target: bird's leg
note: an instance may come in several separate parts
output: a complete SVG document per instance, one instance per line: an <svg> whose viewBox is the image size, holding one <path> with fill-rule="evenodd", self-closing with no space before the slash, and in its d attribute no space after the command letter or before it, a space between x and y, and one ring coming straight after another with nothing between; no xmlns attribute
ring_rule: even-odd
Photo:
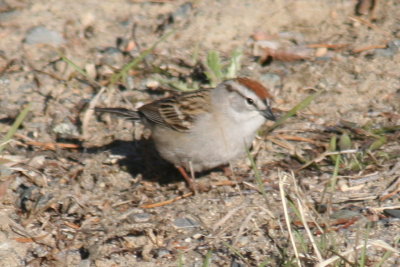
<svg viewBox="0 0 400 267"><path fill-rule="evenodd" d="M228 165L226 165L222 167L224 175L228 177L229 178L233 176L233 170L230 164Z"/></svg>
<svg viewBox="0 0 400 267"><path fill-rule="evenodd" d="M189 161L189 168L190 170L191 178L195 184L195 176L192 163L193 162Z"/></svg>
<svg viewBox="0 0 400 267"><path fill-rule="evenodd" d="M188 175L185 169L181 166L176 166L176 167L179 171L187 183L190 190L195 194L197 193L195 180L194 179L194 175L193 168L189 168L191 169L191 176Z"/></svg>

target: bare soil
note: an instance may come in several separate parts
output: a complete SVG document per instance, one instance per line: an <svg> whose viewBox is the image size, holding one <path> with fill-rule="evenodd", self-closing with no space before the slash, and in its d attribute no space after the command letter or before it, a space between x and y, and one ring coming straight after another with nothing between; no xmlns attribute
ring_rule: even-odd
<svg viewBox="0 0 400 267"><path fill-rule="evenodd" d="M0 136L5 136L20 112L30 103L30 112L0 155L0 266L297 266L296 253L290 238L292 232L302 266L311 266L332 258L332 266L399 266L400 214L400 2L395 0L379 1L322 1L318 0L278 1L227 0L213 1L158 1L136 0L112 1L0 0ZM133 108L172 93L165 80L166 76L190 85L194 81L207 87L204 71L208 51L215 50L227 61L236 48L243 52L240 75L259 80L269 88L274 98L274 110L282 115L306 98L319 91L311 104L270 133L264 131L273 124L268 124L254 143L251 154L255 161L255 168L247 158L232 163L232 176L219 169L199 174L196 181L209 189L192 197L178 171L158 157L152 146L150 134L142 125L113 117L93 114L92 105ZM171 36L160 42L124 80L112 84L112 76L171 31ZM336 163L337 155L326 154L337 136L337 146L330 150L348 151ZM310 236L314 238L318 249L313 246ZM357 3L373 6L362 8ZM281 48L272 49L271 44Z"/></svg>

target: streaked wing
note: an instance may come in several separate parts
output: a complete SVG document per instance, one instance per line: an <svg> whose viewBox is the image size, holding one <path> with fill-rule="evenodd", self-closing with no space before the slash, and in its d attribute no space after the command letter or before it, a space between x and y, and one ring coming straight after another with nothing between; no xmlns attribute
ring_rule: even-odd
<svg viewBox="0 0 400 267"><path fill-rule="evenodd" d="M158 108L157 102L153 102L140 107L138 111L141 117L156 124L160 124L160 125L164 124L164 121L159 111L159 106Z"/></svg>
<svg viewBox="0 0 400 267"><path fill-rule="evenodd" d="M120 116L130 120L138 120L140 119L139 114L135 111L123 108L105 108L95 107L95 112L108 113L112 113Z"/></svg>
<svg viewBox="0 0 400 267"><path fill-rule="evenodd" d="M206 113L210 110L210 90L202 90L200 91L192 92L159 100L149 104L145 105L139 109L140 114L153 123L168 127L181 132L188 131L192 128L193 123L199 115Z"/></svg>

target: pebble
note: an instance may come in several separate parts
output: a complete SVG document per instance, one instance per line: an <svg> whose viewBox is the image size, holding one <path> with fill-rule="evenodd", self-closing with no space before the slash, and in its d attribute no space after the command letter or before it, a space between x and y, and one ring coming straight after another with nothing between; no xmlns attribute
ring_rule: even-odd
<svg viewBox="0 0 400 267"><path fill-rule="evenodd" d="M396 39L391 41L390 41L387 48L379 49L375 49L374 52L375 55L385 57L391 58L392 57L399 51L400 47L400 39Z"/></svg>
<svg viewBox="0 0 400 267"><path fill-rule="evenodd" d="M266 73L261 75L260 79L262 83L263 84L268 88L280 88L282 85L282 81L280 76L276 74L272 73Z"/></svg>
<svg viewBox="0 0 400 267"><path fill-rule="evenodd" d="M332 214L331 217L334 219L346 219L348 220L356 217L360 217L361 215L359 211L355 211L346 209L342 209L342 210L337 211Z"/></svg>
<svg viewBox="0 0 400 267"><path fill-rule="evenodd" d="M176 227L181 228L193 228L198 227L200 226L198 222L190 218L183 217L185 218L177 218L173 223Z"/></svg>
<svg viewBox="0 0 400 267"><path fill-rule="evenodd" d="M160 82L154 79L147 79L143 81L143 86L144 88L157 89L159 86L160 88Z"/></svg>
<svg viewBox="0 0 400 267"><path fill-rule="evenodd" d="M8 4L4 1L6 0L0 0L0 12L3 12L9 8Z"/></svg>
<svg viewBox="0 0 400 267"><path fill-rule="evenodd" d="M54 126L53 131L55 133L63 135L67 135L78 136L79 134L79 132L76 126L73 124L69 122L65 122L67 123L60 123Z"/></svg>
<svg viewBox="0 0 400 267"><path fill-rule="evenodd" d="M176 10L172 15L173 21L177 21L185 19L190 13L193 7L192 3L188 2L179 6Z"/></svg>
<svg viewBox="0 0 400 267"><path fill-rule="evenodd" d="M134 90L135 88L135 81L134 77L130 76L129 75L126 79L126 83L128 91L129 90Z"/></svg>
<svg viewBox="0 0 400 267"><path fill-rule="evenodd" d="M148 242L148 240L146 236L141 235L139 236L127 236L123 237L124 241L126 242L126 246L130 248L139 248L145 246Z"/></svg>
<svg viewBox="0 0 400 267"><path fill-rule="evenodd" d="M157 258L161 258L171 255L171 251L168 250L164 248L162 248L158 250L157 253Z"/></svg>
<svg viewBox="0 0 400 267"><path fill-rule="evenodd" d="M6 3L9 1L1 0L0 1L0 22L4 22L9 21L15 18L19 18L18 17L21 13L21 11L17 9L12 8L10 5L11 4Z"/></svg>
<svg viewBox="0 0 400 267"><path fill-rule="evenodd" d="M151 214L147 213L137 213L133 214L129 216L133 221L137 223L148 222L150 219L151 218Z"/></svg>
<svg viewBox="0 0 400 267"><path fill-rule="evenodd" d="M230 266L233 267L245 267L246 265L235 260L233 260Z"/></svg>
<svg viewBox="0 0 400 267"><path fill-rule="evenodd" d="M295 40L297 44L298 43L305 43L306 38L305 38L303 34L299 32L281 32L277 34L279 35L279 37L284 39L291 40Z"/></svg>
<svg viewBox="0 0 400 267"><path fill-rule="evenodd" d="M101 62L101 64L110 65L108 66L118 67L123 61L123 56L121 52L118 48L112 47L108 47L101 51L102 55Z"/></svg>
<svg viewBox="0 0 400 267"><path fill-rule="evenodd" d="M386 209L385 208L384 213L388 215L396 218L400 218L400 209Z"/></svg>
<svg viewBox="0 0 400 267"><path fill-rule="evenodd" d="M250 242L249 238L247 236L243 236L239 238L237 244L236 242L236 246L240 248L242 247L246 247Z"/></svg>
<svg viewBox="0 0 400 267"><path fill-rule="evenodd" d="M50 30L43 26L39 26L37 27L31 28L28 32L25 39L25 43L28 44L44 44L61 45L65 43L65 40L60 33L56 32L57 31Z"/></svg>
<svg viewBox="0 0 400 267"><path fill-rule="evenodd" d="M0 22L4 22L2 23L9 21L14 20L12 19L17 19L21 12L17 10L11 10L13 11L1 12L0 13Z"/></svg>
<svg viewBox="0 0 400 267"><path fill-rule="evenodd" d="M89 267L91 266L91 262L90 259L85 259L83 260L79 263L79 267Z"/></svg>
<svg viewBox="0 0 400 267"><path fill-rule="evenodd" d="M63 250L65 251L61 251L55 254L55 258L60 262L58 263L65 263L65 266L79 266L80 261L81 263L81 258L80 254L78 250Z"/></svg>
<svg viewBox="0 0 400 267"><path fill-rule="evenodd" d="M33 168L38 168L42 167L45 163L46 161L46 157L43 155L39 155L34 157L29 161L29 166Z"/></svg>
<svg viewBox="0 0 400 267"><path fill-rule="evenodd" d="M12 172L9 168L2 164L0 164L0 178L2 177L6 177L10 175L11 175ZM1 182L1 178L0 180Z"/></svg>

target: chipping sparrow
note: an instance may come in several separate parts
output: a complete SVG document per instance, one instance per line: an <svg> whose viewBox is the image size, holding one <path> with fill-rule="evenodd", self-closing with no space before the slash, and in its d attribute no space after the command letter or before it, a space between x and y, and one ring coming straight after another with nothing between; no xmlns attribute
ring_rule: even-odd
<svg viewBox="0 0 400 267"><path fill-rule="evenodd" d="M193 181L186 173L184 169L191 171L193 179L193 173L214 168L226 164L239 157L244 155L251 144L259 127L267 120L276 120L271 110L270 103L271 97L266 88L256 81L246 78L237 78L222 82L217 87L210 89L204 89L158 100L142 106L136 111L119 108L96 108L96 112L105 112L117 114L133 120L140 120L151 129L154 142L157 150L164 159L172 163L178 168L193 190Z"/></svg>

